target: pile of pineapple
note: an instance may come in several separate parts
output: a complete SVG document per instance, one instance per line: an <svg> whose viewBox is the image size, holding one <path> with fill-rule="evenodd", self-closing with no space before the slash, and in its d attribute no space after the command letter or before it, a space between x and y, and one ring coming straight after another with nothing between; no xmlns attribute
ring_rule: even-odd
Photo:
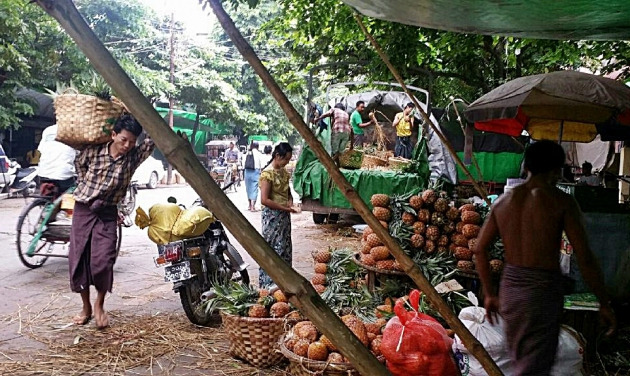
<svg viewBox="0 0 630 376"><path fill-rule="evenodd" d="M454 257L457 261L457 268L464 270L474 270L473 255L476 239L479 233L482 219L474 204L464 204L457 207L452 199L447 196L446 192L439 192L434 189L428 189L417 195L392 197L385 194L374 194L371 198L374 215L396 240L397 239L403 248L415 261L435 255L448 256ZM365 265L387 270L400 270L400 266L374 232L372 228L368 228L364 231L361 243L361 262Z"/></svg>
<svg viewBox="0 0 630 376"><path fill-rule="evenodd" d="M332 363L348 363L348 361L338 350L326 336L321 334L313 323L309 321L303 321L296 324L289 332L285 338L284 346L290 351L299 356L318 361L326 361ZM386 320L381 318L371 323L366 323L362 321L355 315L346 315L341 317L342 321L373 354L378 357L381 355L380 348L380 344L382 340L382 331L386 324Z"/></svg>
<svg viewBox="0 0 630 376"><path fill-rule="evenodd" d="M222 310L229 314L253 318L276 318L301 319L300 313L292 308L283 292L278 289L271 291L267 289L260 289L234 281L224 284L218 284L214 286L216 296L206 303L206 310L211 311L218 309Z"/></svg>

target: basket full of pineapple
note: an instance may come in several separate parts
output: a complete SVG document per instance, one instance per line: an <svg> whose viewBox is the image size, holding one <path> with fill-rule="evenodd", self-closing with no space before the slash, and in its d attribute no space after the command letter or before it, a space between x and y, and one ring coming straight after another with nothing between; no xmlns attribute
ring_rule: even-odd
<svg viewBox="0 0 630 376"><path fill-rule="evenodd" d="M79 147L85 145L93 145L105 143L111 140L111 133L115 122L123 113L126 109L123 103L111 94L111 90L104 80L99 76L94 75L91 82L82 83L82 91L90 94L82 94L74 87L58 89L58 93L51 92L58 126L56 140L73 147Z"/></svg>
<svg viewBox="0 0 630 376"><path fill-rule="evenodd" d="M277 351L278 342L291 324L301 319L299 312L292 310L284 293L280 290L271 291L264 289L258 289L232 281L226 285L215 285L216 296L208 301L206 309L211 310L220 309L224 328L230 341L229 351L230 355L244 360L251 365L262 368L272 366L279 363L283 358L282 354Z"/></svg>

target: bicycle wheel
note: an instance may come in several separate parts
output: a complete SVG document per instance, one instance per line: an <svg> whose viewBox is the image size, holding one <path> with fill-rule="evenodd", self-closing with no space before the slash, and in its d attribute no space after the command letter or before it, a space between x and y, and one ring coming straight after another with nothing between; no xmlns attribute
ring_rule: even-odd
<svg viewBox="0 0 630 376"><path fill-rule="evenodd" d="M42 214L44 207L50 202L45 199L36 199L26 207L23 210L18 219L16 241L18 255L22 263L26 266L33 269L40 267L45 263L48 258L47 254L51 253L55 244L54 242L49 242L44 238L40 238L36 245L34 255L30 256L27 253L30 245L42 221Z"/></svg>
<svg viewBox="0 0 630 376"><path fill-rule="evenodd" d="M122 236L122 230L123 226L122 224L118 224L117 234L116 253L116 257L118 257L121 248Z"/></svg>

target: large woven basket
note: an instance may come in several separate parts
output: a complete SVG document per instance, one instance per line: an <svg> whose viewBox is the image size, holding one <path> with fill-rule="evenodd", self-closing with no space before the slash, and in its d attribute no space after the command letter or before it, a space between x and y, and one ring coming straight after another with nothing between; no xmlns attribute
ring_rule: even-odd
<svg viewBox="0 0 630 376"><path fill-rule="evenodd" d="M389 164L392 169L398 170L402 170L403 168L411 163L411 160L406 159L398 157L390 157L388 160Z"/></svg>
<svg viewBox="0 0 630 376"><path fill-rule="evenodd" d="M121 116L125 109L124 104L113 96L110 101L99 98L95 96L80 94L72 89L70 89L65 92L54 99L54 106L58 128L56 140L74 147L85 145L93 145L105 143L111 140L111 134L114 123Z"/></svg>
<svg viewBox="0 0 630 376"><path fill-rule="evenodd" d="M364 157L364 153L362 151L354 149L347 149L339 156L339 161L340 167L350 169L357 169L361 168L362 162Z"/></svg>
<svg viewBox="0 0 630 376"><path fill-rule="evenodd" d="M230 355L244 360L248 363L254 366L263 368L272 366L277 364L283 360L283 355L278 350L278 344L279 340L289 328L284 318L252 318L233 315L221 312L224 327L230 341L229 351Z"/></svg>
<svg viewBox="0 0 630 376"><path fill-rule="evenodd" d="M284 336L279 343L279 347L282 355L284 355L290 362L286 372L293 376L360 376L360 373L355 369L351 363L333 363L322 361L316 361L297 355L284 346Z"/></svg>
<svg viewBox="0 0 630 376"><path fill-rule="evenodd" d="M363 169L370 169L381 166L386 166L388 162L386 159L381 158L377 156L365 154L363 157L363 159L361 167Z"/></svg>

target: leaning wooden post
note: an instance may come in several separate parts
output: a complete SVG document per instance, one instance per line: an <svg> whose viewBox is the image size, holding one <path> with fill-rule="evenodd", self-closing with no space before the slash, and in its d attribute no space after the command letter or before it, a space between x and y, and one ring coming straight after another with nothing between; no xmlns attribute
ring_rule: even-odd
<svg viewBox="0 0 630 376"><path fill-rule="evenodd" d="M327 306L308 281L294 270L274 252L256 230L226 196L198 161L189 144L173 132L146 99L90 29L70 0L35 0L45 11L57 20L88 58L92 64L140 122L167 158L172 163L219 218L230 219L223 222L239 242L289 297L290 301L300 309L341 351L352 363L361 374L383 376L390 375L387 370L343 323L337 315Z"/></svg>
<svg viewBox="0 0 630 376"><path fill-rule="evenodd" d="M432 121L428 115L422 108L413 94L408 90L404 81L378 43L367 30L356 10L354 13L354 18L365 35L371 43L383 61L387 66L398 82L411 99L427 124L431 127L441 141L446 147L455 160L458 165L471 180L474 187L488 205L492 205L487 196L486 190L482 188L459 157L448 140Z"/></svg>
<svg viewBox="0 0 630 376"><path fill-rule="evenodd" d="M422 273L418 266L407 256L397 242L380 223L346 179L297 111L292 105L251 47L238 30L229 16L222 7L220 0L206 0L213 10L222 26L240 52L260 77L285 113L288 119L303 137L324 166L335 183L357 212L374 231L400 263L404 272L409 275L452 329L458 334L469 351L483 364L489 375L503 375L485 349L463 324L447 305Z"/></svg>

